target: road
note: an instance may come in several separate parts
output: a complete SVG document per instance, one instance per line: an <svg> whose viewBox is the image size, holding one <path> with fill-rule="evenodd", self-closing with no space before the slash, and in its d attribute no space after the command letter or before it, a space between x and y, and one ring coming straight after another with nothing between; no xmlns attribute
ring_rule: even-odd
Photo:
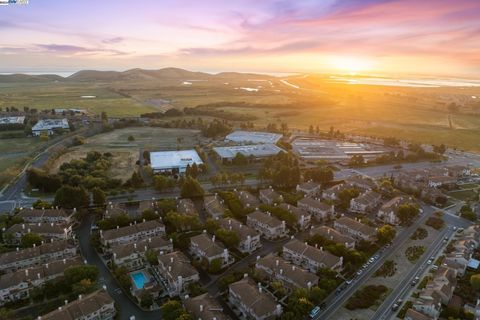
<svg viewBox="0 0 480 320"><path fill-rule="evenodd" d="M373 274L381 265L398 251L403 244L419 226L423 224L425 220L435 212L440 210L431 206L423 205L422 207L423 211L422 215L417 219L415 223L400 232L388 249L380 253L380 258L373 263L344 290L336 295L334 294L330 295L325 301L327 307L314 319L318 320L321 319L323 320L330 319L341 306L360 288L364 285ZM471 222L457 216L446 213L443 218L447 226L453 226L465 228L471 225ZM407 281L400 282L399 286L402 287L409 286L409 278ZM410 273L415 274L419 271L417 265ZM428 255L423 255L426 257L431 257ZM397 299L392 298L394 302Z"/></svg>
<svg viewBox="0 0 480 320"><path fill-rule="evenodd" d="M90 244L90 230L94 219L93 215L89 215L84 219L82 223L76 231L77 236L82 254L88 264L97 266L99 271L99 284L106 286L108 292L114 299L119 312L119 319L124 320L128 320L131 316L135 316L135 319L150 320L156 320L161 319L161 315L160 311L143 311L125 295L108 269L98 255L95 250Z"/></svg>

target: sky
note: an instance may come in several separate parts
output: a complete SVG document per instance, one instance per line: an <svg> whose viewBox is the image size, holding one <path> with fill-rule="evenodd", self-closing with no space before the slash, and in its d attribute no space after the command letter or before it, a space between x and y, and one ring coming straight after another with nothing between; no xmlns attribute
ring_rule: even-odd
<svg viewBox="0 0 480 320"><path fill-rule="evenodd" d="M480 0L295 0L291 1L251 0L203 0L144 0L140 1L98 0L67 1L63 0L29 0L29 4L0 6L0 72L48 72L75 71L83 69L122 70L133 68L156 69L166 67L177 67L198 71L216 72L227 71L242 71L272 73L352 72L378 74L417 74L480 77Z"/></svg>

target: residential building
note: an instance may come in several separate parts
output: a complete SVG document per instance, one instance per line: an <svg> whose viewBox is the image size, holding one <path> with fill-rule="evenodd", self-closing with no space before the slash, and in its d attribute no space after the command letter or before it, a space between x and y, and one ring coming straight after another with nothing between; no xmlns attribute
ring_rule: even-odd
<svg viewBox="0 0 480 320"><path fill-rule="evenodd" d="M0 305L25 299L29 297L30 290L34 288L43 286L46 282L57 278L63 276L63 272L70 266L79 265L83 263L82 259L78 255L75 258L59 260L49 262L42 265L19 270L0 276Z"/></svg>
<svg viewBox="0 0 480 320"><path fill-rule="evenodd" d="M343 257L338 257L326 251L321 248L319 249L302 242L296 239L293 239L283 246L283 257L287 260L311 272L316 273L320 269L327 268L339 272L343 269Z"/></svg>
<svg viewBox="0 0 480 320"><path fill-rule="evenodd" d="M342 217L334 221L334 228L344 235L347 235L357 240L374 241L377 233L376 228L371 227L356 220L346 217Z"/></svg>
<svg viewBox="0 0 480 320"><path fill-rule="evenodd" d="M42 134L52 135L55 131L56 130L69 130L69 125L68 120L64 118L65 119L42 119L37 122L32 128L32 132L33 136L38 136Z"/></svg>
<svg viewBox="0 0 480 320"><path fill-rule="evenodd" d="M333 201L335 201L339 200L339 193L344 190L349 188L353 188L354 187L350 185L345 183L341 183L331 187L327 189L322 192L322 198L326 200Z"/></svg>
<svg viewBox="0 0 480 320"><path fill-rule="evenodd" d="M270 214L262 212L258 210L254 212L247 215L247 220L246 222L247 226L251 227L260 233L260 234L267 239L277 239L283 237L287 235L287 231L285 221L281 221Z"/></svg>
<svg viewBox="0 0 480 320"><path fill-rule="evenodd" d="M346 183L350 185L358 188L364 191L365 192L374 190L377 186L377 184L373 180L368 177L361 175L353 175L346 179Z"/></svg>
<svg viewBox="0 0 480 320"><path fill-rule="evenodd" d="M237 308L241 315L240 318L245 319L253 319L257 320L274 319L282 314L282 309L281 305L276 303L275 298L259 285L257 286L253 281L248 278L243 279L229 285L229 289L228 298L229 302Z"/></svg>
<svg viewBox="0 0 480 320"><path fill-rule="evenodd" d="M215 234L211 237L208 236L204 230L204 233L190 238L190 253L197 259L201 261L207 261L209 266L214 260L220 260L222 264L222 268L225 267L234 262L234 258L230 255L228 250L220 242L215 240Z"/></svg>
<svg viewBox="0 0 480 320"><path fill-rule="evenodd" d="M215 219L218 218L222 217L225 212L225 208L223 202L223 201L216 193L215 195L205 196L204 199L204 204L205 210L209 216Z"/></svg>
<svg viewBox="0 0 480 320"><path fill-rule="evenodd" d="M16 251L7 252L0 255L0 271L7 272L15 271L19 269L22 269L47 263L47 262L56 260L73 258L77 253L77 246L67 240L62 240L58 241L53 241L45 243L39 246L35 246L31 248L27 248L22 250L17 249Z"/></svg>
<svg viewBox="0 0 480 320"><path fill-rule="evenodd" d="M172 297L184 293L190 284L195 283L199 281L199 274L195 268L190 263L187 257L182 253L178 251L158 256L159 264L154 269L157 275L169 296Z"/></svg>
<svg viewBox="0 0 480 320"><path fill-rule="evenodd" d="M297 185L296 187L296 191L304 194L309 197L313 197L317 195L320 191L321 184L311 181L307 181Z"/></svg>
<svg viewBox="0 0 480 320"><path fill-rule="evenodd" d="M406 320L432 320L435 319L431 317L423 314L411 308L407 310L407 311L404 318Z"/></svg>
<svg viewBox="0 0 480 320"><path fill-rule="evenodd" d="M260 201L264 203L270 205L274 205L272 204L283 202L283 197L278 193L271 187L266 189L261 189L259 192L259 197Z"/></svg>
<svg viewBox="0 0 480 320"><path fill-rule="evenodd" d="M311 214L318 220L322 220L327 219L333 216L334 212L334 206L323 203L318 199L311 198L307 197L303 197L305 198L300 199L297 203L298 208L302 209Z"/></svg>
<svg viewBox="0 0 480 320"><path fill-rule="evenodd" d="M145 267L146 251L151 250L160 254L168 253L173 251L173 245L171 240L167 240L160 236L156 236L150 238L144 239L137 242L114 245L111 249L112 255L112 260L115 265L119 267L124 267L130 270L135 270Z"/></svg>
<svg viewBox="0 0 480 320"><path fill-rule="evenodd" d="M198 215L197 209L196 208L192 200L188 198L178 199L177 210L177 212L181 214L192 215Z"/></svg>
<svg viewBox="0 0 480 320"><path fill-rule="evenodd" d="M135 223L128 226L122 227L118 227L115 229L100 231L100 235L101 241L104 246L111 246L133 242L136 242L145 239L157 236L161 236L165 235L165 227L160 221L156 220L149 221L145 221L141 223Z"/></svg>
<svg viewBox="0 0 480 320"><path fill-rule="evenodd" d="M398 208L402 205L410 203L414 203L414 200L410 197L401 196L397 196L385 203L381 207L377 213L377 217L384 222L393 225L399 225L399 220L397 214Z"/></svg>
<svg viewBox="0 0 480 320"><path fill-rule="evenodd" d="M71 223L73 213L68 215L64 209L42 209L24 208L18 212L16 216L22 218L24 222L29 223L56 223L63 224L67 225Z"/></svg>
<svg viewBox="0 0 480 320"><path fill-rule="evenodd" d="M271 281L281 281L283 284L292 288L302 288L309 289L314 286L318 286L319 277L279 257L270 254L262 258L258 257L256 262L255 267L259 274L265 278L267 278Z"/></svg>
<svg viewBox="0 0 480 320"><path fill-rule="evenodd" d="M70 238L72 234L72 226L68 225L51 223L22 223L20 224L15 224L5 231L5 235L11 235L9 241L14 244L20 243L22 236L28 233L34 233L40 235L45 241L52 240L66 240Z"/></svg>
<svg viewBox="0 0 480 320"><path fill-rule="evenodd" d="M184 304L186 311L191 315L193 319L198 320L230 320L230 319L223 310L222 306L217 302L215 298L208 293L204 293L195 297L189 297L185 299Z"/></svg>
<svg viewBox="0 0 480 320"><path fill-rule="evenodd" d="M418 312L428 316L433 319L438 319L441 311L441 299L436 291L430 291L422 290L418 297L413 302L412 309Z"/></svg>
<svg viewBox="0 0 480 320"><path fill-rule="evenodd" d="M260 238L260 233L249 227L241 223L234 219L231 218L219 219L220 226L225 229L236 232L238 236L240 241L237 247L238 250L243 253L251 253L260 248L261 248L262 244Z"/></svg>
<svg viewBox="0 0 480 320"><path fill-rule="evenodd" d="M115 301L111 298L105 289L101 289L85 296L79 295L78 299L67 304L49 313L38 318L38 320L94 320L113 320L116 315L116 310L114 305Z"/></svg>
<svg viewBox="0 0 480 320"><path fill-rule="evenodd" d="M351 199L350 204L350 211L362 213L367 213L373 211L373 209L379 205L382 197L379 193L372 191L368 191L355 198Z"/></svg>
<svg viewBox="0 0 480 320"><path fill-rule="evenodd" d="M355 247L355 241L352 237L345 235L334 229L327 226L319 226L319 227L311 229L310 231L310 235L312 236L317 235L321 236L326 239L345 246L346 248L350 249L354 249Z"/></svg>
<svg viewBox="0 0 480 320"><path fill-rule="evenodd" d="M281 203L279 207L289 212L295 216L296 222L296 227L301 230L304 230L310 226L311 220L311 214L304 210L292 205L285 203Z"/></svg>
<svg viewBox="0 0 480 320"><path fill-rule="evenodd" d="M236 194L238 198L244 207L251 208L256 208L260 205L260 201L253 195L250 192L241 190L243 191L237 191Z"/></svg>

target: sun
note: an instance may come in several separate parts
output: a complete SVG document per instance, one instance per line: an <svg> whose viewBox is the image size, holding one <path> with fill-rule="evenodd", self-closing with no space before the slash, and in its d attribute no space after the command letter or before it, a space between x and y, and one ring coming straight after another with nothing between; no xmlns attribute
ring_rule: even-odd
<svg viewBox="0 0 480 320"><path fill-rule="evenodd" d="M339 71L346 72L351 73L349 74L354 74L358 72L367 71L371 70L373 67L373 62L366 58L356 57L342 56L337 57L333 57L331 63L331 67Z"/></svg>

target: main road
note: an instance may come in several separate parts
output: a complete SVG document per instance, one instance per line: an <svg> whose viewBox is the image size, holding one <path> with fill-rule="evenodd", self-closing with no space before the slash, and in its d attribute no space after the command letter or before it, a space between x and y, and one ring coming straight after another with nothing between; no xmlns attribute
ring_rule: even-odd
<svg viewBox="0 0 480 320"><path fill-rule="evenodd" d="M351 284L341 291L333 293L325 300L326 308L315 317L316 320L324 320L332 318L338 309L360 288L364 285L373 274L385 261L396 253L403 244L424 221L434 213L438 209L426 205L422 206L423 211L417 220L410 226L402 230L394 240L389 248L384 249L379 252L379 258L377 259L364 270L361 275L356 277ZM471 223L461 218L449 214L445 214L444 219L447 225L461 227L465 227L471 224Z"/></svg>

